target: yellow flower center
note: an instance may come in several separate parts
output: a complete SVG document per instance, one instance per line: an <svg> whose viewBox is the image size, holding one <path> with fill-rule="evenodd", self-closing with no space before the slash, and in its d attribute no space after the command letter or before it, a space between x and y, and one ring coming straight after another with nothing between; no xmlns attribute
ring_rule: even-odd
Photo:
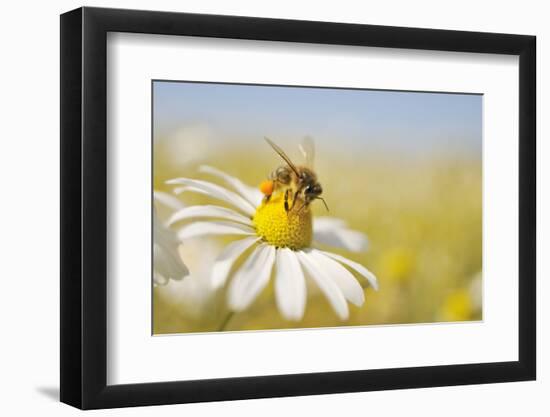
<svg viewBox="0 0 550 417"><path fill-rule="evenodd" d="M284 193L281 192L273 195L267 202L266 199L257 207L253 220L258 235L262 237L266 242L277 247L287 247L294 250L302 249L311 245L312 237L312 216L309 207L302 207L303 201L298 199L293 208L287 212L284 205ZM292 204L292 200L288 200L289 208Z"/></svg>

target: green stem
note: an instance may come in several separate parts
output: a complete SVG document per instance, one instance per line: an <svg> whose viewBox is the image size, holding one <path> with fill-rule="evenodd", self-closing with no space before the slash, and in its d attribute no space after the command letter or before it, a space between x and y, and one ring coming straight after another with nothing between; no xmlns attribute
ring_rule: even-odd
<svg viewBox="0 0 550 417"><path fill-rule="evenodd" d="M218 331L221 331L228 330L226 329L230 321L234 315L234 312L230 311L221 324L218 329Z"/></svg>

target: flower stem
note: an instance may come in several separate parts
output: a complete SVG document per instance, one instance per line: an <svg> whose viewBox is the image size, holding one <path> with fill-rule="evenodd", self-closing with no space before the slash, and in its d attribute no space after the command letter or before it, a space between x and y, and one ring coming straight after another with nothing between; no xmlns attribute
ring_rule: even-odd
<svg viewBox="0 0 550 417"><path fill-rule="evenodd" d="M234 312L230 311L221 324L218 329L218 331L225 331L230 321L234 315Z"/></svg>

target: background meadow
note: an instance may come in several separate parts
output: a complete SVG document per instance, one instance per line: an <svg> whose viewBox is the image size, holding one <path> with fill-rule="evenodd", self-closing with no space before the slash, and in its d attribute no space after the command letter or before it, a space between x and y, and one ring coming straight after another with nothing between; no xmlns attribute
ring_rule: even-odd
<svg viewBox="0 0 550 417"><path fill-rule="evenodd" d="M350 227L366 234L370 242L368 251L361 253L335 251L363 264L378 276L380 291L365 287L366 303L360 308L350 305L350 319L344 322L338 319L323 296L313 287L309 287L305 318L299 322L286 321L277 313L272 282L247 311L233 315L225 330L249 330L336 326L422 323L481 319L482 221L482 97L477 95L255 86L155 81L153 106L154 190L171 192L165 181L177 177L213 179L197 172L203 163L221 169L251 185L258 185L282 161L262 139L266 135L279 144L297 164L302 160L297 146L304 135L312 135L316 144L315 168L330 210L328 214L321 203L314 203L314 213L344 219ZM229 238L202 238L187 242L180 247L180 254L192 273L185 280L153 288L153 330L154 334L210 331L218 330L227 316L224 292L212 293L208 288L208 273L212 262ZM185 192L179 197L185 205L212 203L207 197Z"/></svg>

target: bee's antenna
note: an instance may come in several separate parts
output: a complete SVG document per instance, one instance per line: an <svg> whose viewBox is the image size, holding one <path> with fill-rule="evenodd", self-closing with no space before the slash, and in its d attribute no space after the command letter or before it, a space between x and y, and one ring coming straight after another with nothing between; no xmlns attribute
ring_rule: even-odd
<svg viewBox="0 0 550 417"><path fill-rule="evenodd" d="M328 213L329 211L329 209L327 204L325 200L323 199L325 198L320 197L316 197L316 199L318 199L322 201L327 211Z"/></svg>

